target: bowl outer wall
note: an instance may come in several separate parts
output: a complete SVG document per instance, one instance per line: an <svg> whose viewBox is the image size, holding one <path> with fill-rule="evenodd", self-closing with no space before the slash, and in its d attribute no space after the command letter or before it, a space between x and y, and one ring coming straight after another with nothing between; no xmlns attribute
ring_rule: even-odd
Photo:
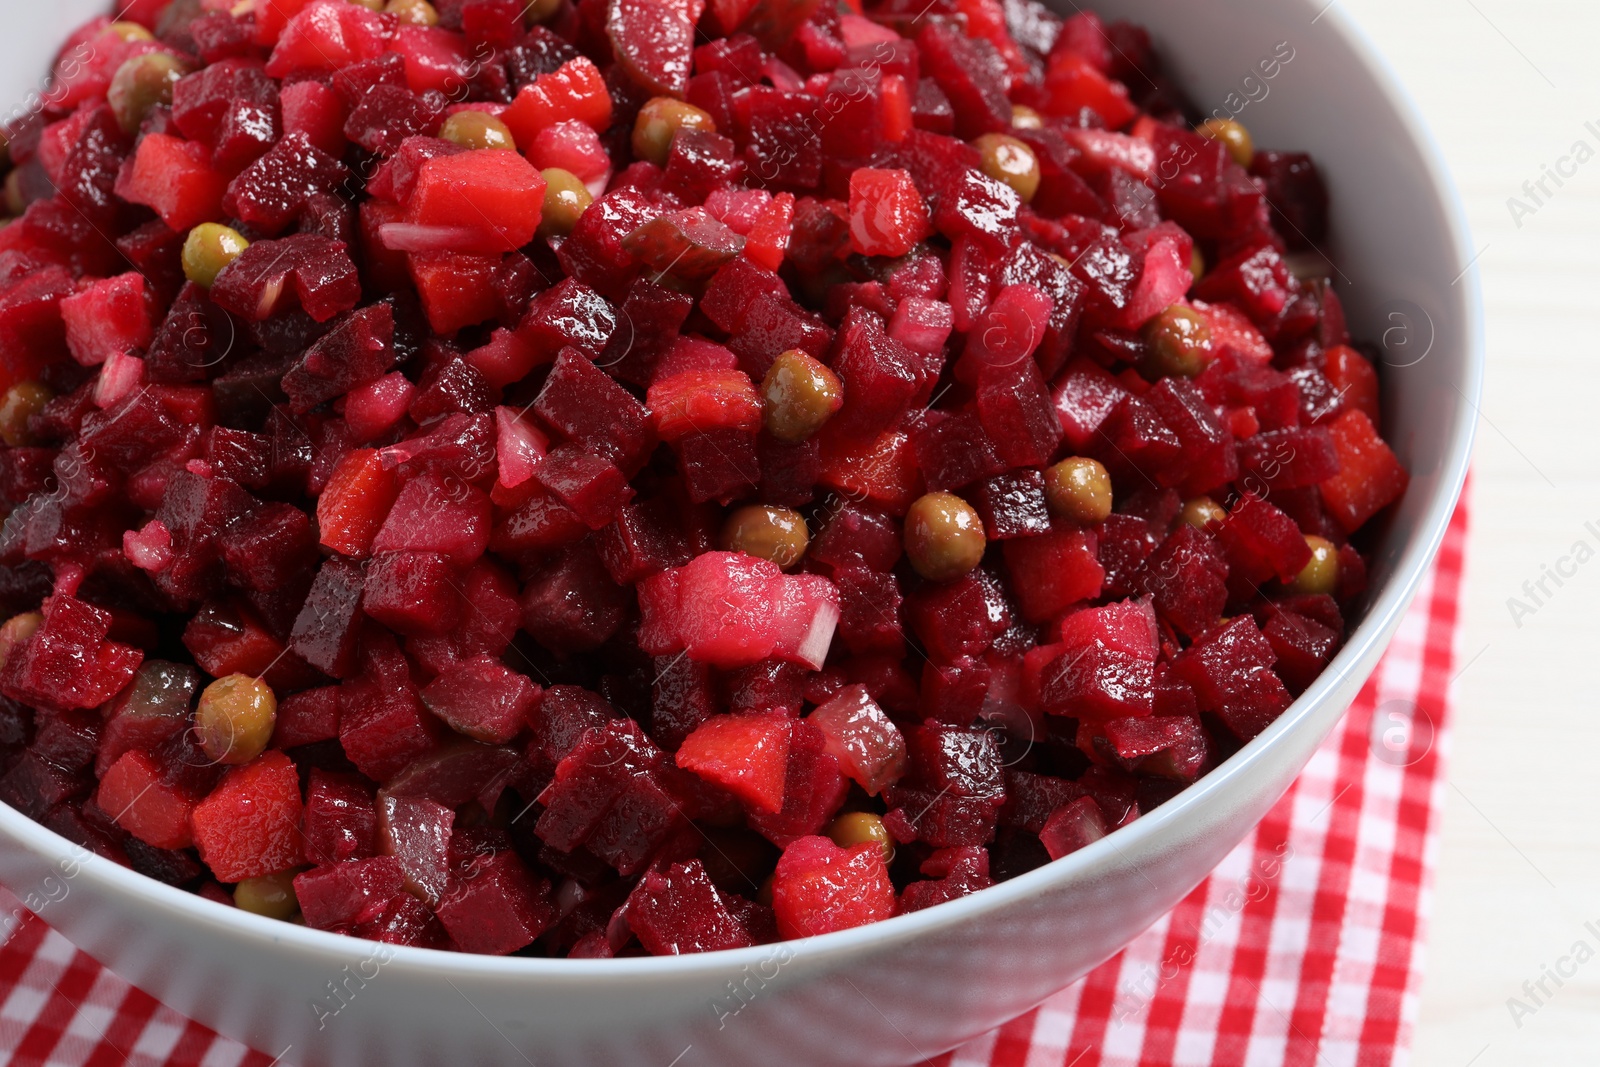
<svg viewBox="0 0 1600 1067"><path fill-rule="evenodd" d="M24 897L52 898L42 916L127 979L177 1009L290 1064L508 1063L665 1067L681 1056L681 1064L832 1064L871 1067L910 1063L954 1045L1020 1013L1110 956L1186 895L1271 807L1329 733L1375 665L1441 542L1467 467L1482 369L1481 309L1472 253L1455 193L1434 145L1385 63L1335 5L1317 17L1325 1L1234 0L1204 5L1124 0L1098 6L1108 17L1128 17L1150 26L1180 83L1204 111L1223 106L1230 92L1261 94L1257 64L1282 41L1296 57L1268 83L1265 97L1239 114L1262 145L1308 147L1321 165L1334 202L1332 254L1347 274L1341 286L1357 338L1415 330L1427 357L1409 365L1385 367L1386 423L1414 482L1374 560L1375 595L1367 616L1320 680L1272 727L1224 765L1151 815L1072 856L963 901L869 927L788 944L706 956L600 961L498 959L388 948L250 916L155 883L94 857L0 804L0 882ZM52 50L81 19L100 12L96 0L63 0L10 13L12 32L0 41L0 100L17 101L39 86L37 48Z"/></svg>

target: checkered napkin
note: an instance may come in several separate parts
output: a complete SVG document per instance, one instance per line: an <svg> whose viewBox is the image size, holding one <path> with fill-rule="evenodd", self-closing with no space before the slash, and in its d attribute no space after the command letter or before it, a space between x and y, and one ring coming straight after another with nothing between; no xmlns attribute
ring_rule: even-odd
<svg viewBox="0 0 1600 1067"><path fill-rule="evenodd" d="M1122 953L1030 1013L923 1067L1226 1067L1232 1065L1355 1067L1405 1062L1417 1008L1428 901L1443 789L1442 762L1466 529L1465 505L1455 515L1438 562L1377 670L1340 726L1284 798L1202 885ZM0 947L0 1061L13 1067L269 1067L270 1057L218 1036L115 977L29 913ZM18 902L0 890L0 938L12 925Z"/></svg>

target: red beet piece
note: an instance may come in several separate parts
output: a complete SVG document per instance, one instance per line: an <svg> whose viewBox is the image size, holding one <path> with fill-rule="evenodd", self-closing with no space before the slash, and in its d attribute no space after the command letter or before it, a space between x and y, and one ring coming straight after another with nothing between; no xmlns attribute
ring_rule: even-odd
<svg viewBox="0 0 1600 1067"><path fill-rule="evenodd" d="M643 464L653 444L644 407L629 393L575 349L567 348L558 356L544 387L533 404L533 409L545 423L593 451L601 453L625 469L632 470Z"/></svg>
<svg viewBox="0 0 1600 1067"><path fill-rule="evenodd" d="M542 645L559 655L586 652L600 647L621 627L632 600L627 590L613 582L591 540L585 540L562 551L531 576L522 593L522 627Z"/></svg>
<svg viewBox="0 0 1600 1067"><path fill-rule="evenodd" d="M533 299L516 332L517 338L532 348L537 360L542 363L554 359L563 348L570 347L589 359L609 368L614 360L602 358L619 326L626 328L632 320L619 317L616 309L593 289L572 278L565 278Z"/></svg>
<svg viewBox="0 0 1600 1067"><path fill-rule="evenodd" d="M694 26L677 6L655 0L610 0L607 7L606 32L619 65L631 80L648 95L682 97L687 89L694 43Z"/></svg>
<svg viewBox="0 0 1600 1067"><path fill-rule="evenodd" d="M976 892L992 885L988 852L980 847L937 850L918 868L929 880L912 882L901 895L900 912L907 913L920 910Z"/></svg>
<svg viewBox="0 0 1600 1067"><path fill-rule="evenodd" d="M10 653L0 677L0 687L8 697L37 706L71 708L95 707L106 702L132 679L144 656L140 650L106 639L113 621L110 612L69 596L58 595L48 598L43 605L44 620L30 639Z"/></svg>
<svg viewBox="0 0 1600 1067"><path fill-rule="evenodd" d="M540 836L551 847L567 851L584 844L623 874L636 872L672 832L680 817L674 803L657 783L653 772L663 756L634 724L625 720L609 722L604 729L590 729L558 764L553 784L540 796L547 808L536 825Z"/></svg>
<svg viewBox="0 0 1600 1067"><path fill-rule="evenodd" d="M248 166L229 185L222 204L227 212L270 235L279 233L301 216L314 196L336 192L350 177L348 169L334 156L317 147L305 133L292 132L285 135L263 155Z"/></svg>
<svg viewBox="0 0 1600 1067"><path fill-rule="evenodd" d="M462 951L502 955L526 946L554 922L556 917L548 880L529 871L514 852L502 851L475 858L466 871L452 878L435 912L455 943Z"/></svg>
<svg viewBox="0 0 1600 1067"><path fill-rule="evenodd" d="M334 678L347 677L355 668L356 643L362 618L360 608L363 586L363 573L358 563L340 559L329 559L322 564L301 611L295 621L288 647L308 663Z"/></svg>
<svg viewBox="0 0 1600 1067"><path fill-rule="evenodd" d="M304 413L324 402L346 394L356 387L374 381L389 371L395 362L393 309L388 303L378 303L349 313L340 320L300 358L284 377L282 384L295 413Z"/></svg>
<svg viewBox="0 0 1600 1067"><path fill-rule="evenodd" d="M389 901L404 888L399 862L388 856L377 856L354 861L320 866L296 876L293 884L306 924L314 928L334 930L342 929L377 918Z"/></svg>
<svg viewBox="0 0 1600 1067"><path fill-rule="evenodd" d="M1254 585L1265 581L1274 576L1285 582L1292 580L1311 560L1311 551L1294 521L1273 505L1248 492L1242 495L1215 533L1229 563L1231 578Z"/></svg>
<svg viewBox="0 0 1600 1067"><path fill-rule="evenodd" d="M1059 420L1053 411L1049 394L1035 364L1029 359L1009 368L991 368L980 376L977 393L977 405L980 422L1002 460L1010 467L1040 466L1048 462L1062 437Z"/></svg>
<svg viewBox="0 0 1600 1067"><path fill-rule="evenodd" d="M773 880L773 904L780 936L791 938L832 932L883 920L894 913L896 900L880 846L872 842L844 849L821 837L802 837L789 845L780 859Z"/></svg>
<svg viewBox="0 0 1600 1067"><path fill-rule="evenodd" d="M1061 529L1045 535L1005 541L1003 549L1010 580L1010 588L1027 620L1046 623L1077 602L1097 596L1103 587L1104 571L1095 557L1096 543L1092 533L1075 529Z"/></svg>
<svg viewBox="0 0 1600 1067"><path fill-rule="evenodd" d="M1099 806L1093 797L1084 796L1068 802L1052 813L1040 830L1040 838L1052 860L1060 858L1105 836L1110 829Z"/></svg>
<svg viewBox="0 0 1600 1067"><path fill-rule="evenodd" d="M310 773L305 806L304 823L305 850L307 859L317 865L369 858L375 854L377 817L372 791L353 776L340 775L313 768Z"/></svg>
<svg viewBox="0 0 1600 1067"><path fill-rule="evenodd" d="M924 724L906 732L910 774L885 794L891 809L885 821L898 841L919 840L937 847L961 847L985 844L993 835L1000 808L1004 802L1004 783L1000 752L994 733Z"/></svg>
<svg viewBox="0 0 1600 1067"><path fill-rule="evenodd" d="M1321 672L1337 648L1340 636L1337 631L1294 611L1280 609L1274 613L1263 629L1276 657L1275 668L1294 694L1303 693Z"/></svg>
<svg viewBox="0 0 1600 1067"><path fill-rule="evenodd" d="M282 753L269 751L250 763L230 769L214 791L195 808L192 816L195 841L202 859L219 880L232 883L242 879L280 872L300 863L303 855L300 828L302 804L298 777L293 763Z"/></svg>
<svg viewBox="0 0 1600 1067"><path fill-rule="evenodd" d="M427 713L415 691L408 686L382 687L366 677L356 682L347 682L341 691L340 742L347 756L363 774L376 781L387 780L422 756L436 749L443 731L436 719Z"/></svg>
<svg viewBox="0 0 1600 1067"><path fill-rule="evenodd" d="M857 308L850 311L836 339L832 367L844 384L845 406L829 423L830 433L870 438L890 428L907 410L923 383L924 364L884 332L882 320L872 313Z"/></svg>
<svg viewBox="0 0 1600 1067"><path fill-rule="evenodd" d="M363 587L362 608L367 615L398 633L413 635L437 634L449 631L458 623L461 610L456 567L445 557L433 553L411 552L383 552L376 554L368 566Z"/></svg>
<svg viewBox="0 0 1600 1067"><path fill-rule="evenodd" d="M388 516L373 542L374 553L403 551L433 553L446 557L458 567L466 567L482 556L487 547L490 528L490 502L483 491L459 478L427 471L417 475L403 485Z"/></svg>
<svg viewBox="0 0 1600 1067"><path fill-rule="evenodd" d="M753 943L750 934L709 878L701 861L697 859L672 865L660 872L648 872L628 898L626 913L629 927L651 953L657 955L673 955L749 946Z"/></svg>
<svg viewBox="0 0 1600 1067"><path fill-rule="evenodd" d="M210 296L221 307L251 322L261 322L297 304L319 323L355 306L360 297L360 281L345 244L319 235L299 234L280 239L254 242L218 275Z"/></svg>
<svg viewBox="0 0 1600 1067"><path fill-rule="evenodd" d="M1158 635L1154 610L1147 604L1127 601L1073 613L1062 621L1059 645L1041 646L1028 654L1024 672L1030 672L1037 664L1039 702L1044 711L1086 719L1105 719L1150 714L1154 707L1155 664L1158 652Z"/></svg>
<svg viewBox="0 0 1600 1067"><path fill-rule="evenodd" d="M402 871L405 889L436 908L448 888L450 875L449 852L455 813L450 807L429 799L386 795L378 799L376 823L376 839L383 853L396 859Z"/></svg>
<svg viewBox="0 0 1600 1067"><path fill-rule="evenodd" d="M524 675L511 670L490 655L480 655L463 661L441 675L423 689L421 695L425 705L455 730L487 743L502 743L510 740L524 729L540 696L540 688Z"/></svg>
<svg viewBox="0 0 1600 1067"><path fill-rule="evenodd" d="M1201 710L1215 712L1241 740L1249 740L1268 726L1292 702L1288 691L1271 668L1276 658L1271 644L1263 635L1252 617L1244 616L1205 635L1173 663L1174 675L1194 688Z"/></svg>

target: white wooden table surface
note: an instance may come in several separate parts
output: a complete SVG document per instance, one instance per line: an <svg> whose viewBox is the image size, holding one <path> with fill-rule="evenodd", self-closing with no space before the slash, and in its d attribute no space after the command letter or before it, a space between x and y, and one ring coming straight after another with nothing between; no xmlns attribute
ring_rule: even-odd
<svg viewBox="0 0 1600 1067"><path fill-rule="evenodd" d="M1337 0L1367 30L1398 71L1434 128L1460 185L1478 246L1488 314L1489 367L1475 462L1462 656L1426 975L1413 1062L1423 1067L1600 1064L1600 725L1600 308L1600 8L1590 0Z"/></svg>

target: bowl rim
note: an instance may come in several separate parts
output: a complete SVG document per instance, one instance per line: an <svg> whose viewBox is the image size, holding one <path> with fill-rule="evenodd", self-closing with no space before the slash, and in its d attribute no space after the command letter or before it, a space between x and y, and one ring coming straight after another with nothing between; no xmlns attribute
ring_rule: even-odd
<svg viewBox="0 0 1600 1067"><path fill-rule="evenodd" d="M847 930L744 948L688 955L591 960L488 956L395 945L386 963L435 977L546 980L582 985L613 984L617 979L664 980L720 975L763 962L784 950L820 969L863 951L882 949L995 912L1058 883L1085 878L1114 857L1145 846L1236 777L1250 774L1282 737L1300 728L1388 635L1412 601L1440 547L1465 483L1481 399L1485 354L1481 283L1462 200L1437 142L1391 65L1356 21L1336 3L1300 0L1302 8L1322 8L1317 18L1344 39L1404 128L1423 161L1425 178L1442 209L1453 248L1453 266L1461 267L1465 388L1440 468L1438 485L1389 578L1348 640L1312 685L1263 733L1148 815L1067 856L1005 882L935 907ZM0 835L26 846L47 863L80 867L76 874L137 900L141 906L230 934L262 948L285 944L308 956L342 961L357 953L369 954L378 943L257 916L168 885L89 852L1 802Z"/></svg>

